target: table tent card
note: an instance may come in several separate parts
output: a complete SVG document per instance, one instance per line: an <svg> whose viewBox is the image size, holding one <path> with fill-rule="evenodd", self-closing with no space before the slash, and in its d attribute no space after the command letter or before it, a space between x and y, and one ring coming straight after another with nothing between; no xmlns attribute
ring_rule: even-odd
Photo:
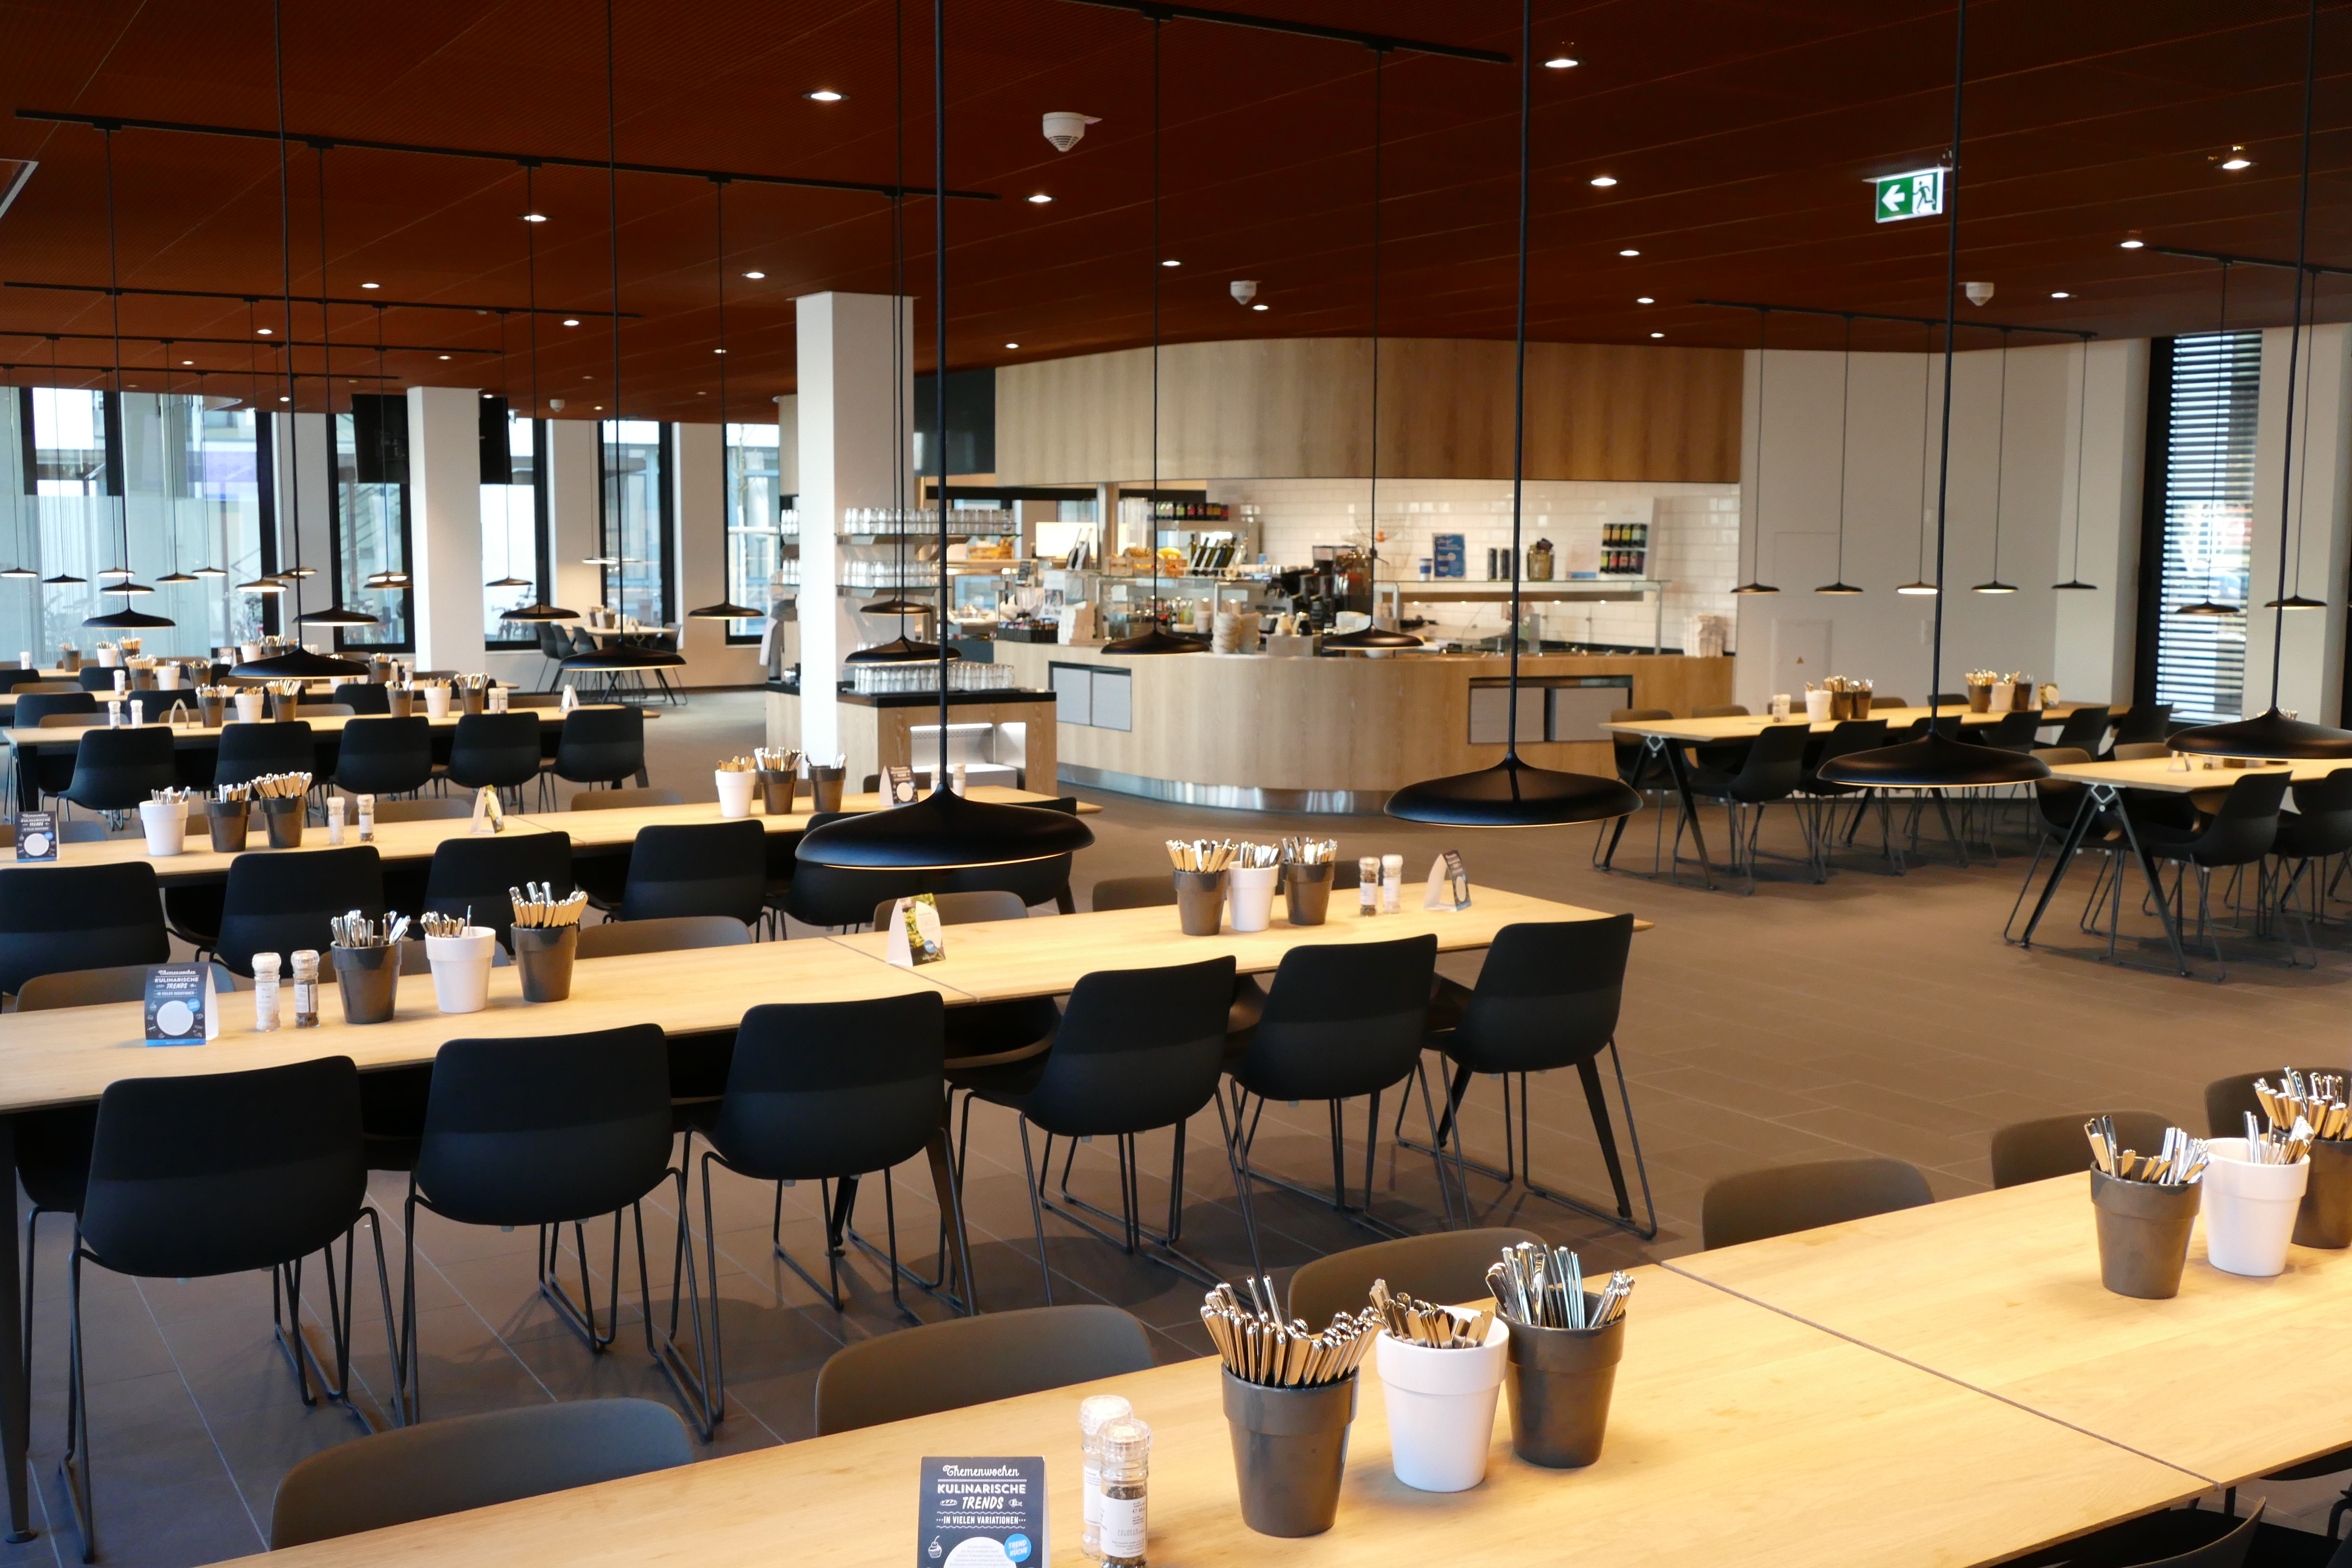
<svg viewBox="0 0 2352 1568"><path fill-rule="evenodd" d="M1041 1458L925 1458L921 1459L917 1568L1044 1568L1049 1560L1045 1459Z"/></svg>
<svg viewBox="0 0 2352 1568"><path fill-rule="evenodd" d="M53 862L58 858L58 844L54 813L26 810L18 814L16 833L16 860L22 862Z"/></svg>
<svg viewBox="0 0 2352 1568"><path fill-rule="evenodd" d="M1465 864L1457 851L1447 850L1433 860L1427 879L1423 910L1467 910L1471 904L1470 890Z"/></svg>
<svg viewBox="0 0 2352 1568"><path fill-rule="evenodd" d="M899 899L894 906L887 922L886 958L888 963L904 968L938 963L945 958L942 929L933 895L926 893Z"/></svg>
<svg viewBox="0 0 2352 1568"><path fill-rule="evenodd" d="M216 1038L219 1029L213 966L209 963L156 965L148 970L144 1012L146 1043L151 1046L184 1046L199 1044Z"/></svg>

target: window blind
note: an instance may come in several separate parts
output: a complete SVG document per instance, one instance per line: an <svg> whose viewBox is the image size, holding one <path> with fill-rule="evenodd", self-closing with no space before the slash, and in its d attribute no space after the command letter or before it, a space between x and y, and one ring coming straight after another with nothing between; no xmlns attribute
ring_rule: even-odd
<svg viewBox="0 0 2352 1568"><path fill-rule="evenodd" d="M2169 433L2163 471L2163 534L2157 641L2156 700L2172 704L2174 720L2212 721L2241 717L2243 691L2250 535L2259 394L2261 333L2242 331L2176 338L2168 404ZM2179 615L2180 607L2202 603L2230 606L2228 615Z"/></svg>

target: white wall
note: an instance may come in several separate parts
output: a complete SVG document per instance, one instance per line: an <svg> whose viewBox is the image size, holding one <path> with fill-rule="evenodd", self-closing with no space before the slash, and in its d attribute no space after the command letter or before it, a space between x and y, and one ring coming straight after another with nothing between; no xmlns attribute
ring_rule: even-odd
<svg viewBox="0 0 2352 1568"><path fill-rule="evenodd" d="M1774 691L1796 692L1826 673L1871 679L1880 692L1924 700L1930 689L1930 640L1937 598L1899 596L1894 588L1922 574L1921 521L1927 521L1924 576L1933 581L1941 358L1871 353L1853 355L1850 400L1841 353L1753 350L1747 354L1741 497L1753 575L1781 592L1738 597L1737 700L1760 711ZM1958 690L1963 672L1981 666L2060 681L2059 626L2063 604L2071 660L2086 685L2077 695L2128 697L2127 623L2118 638L2111 620L2128 579L2107 573L2101 595L2053 594L2066 568L2059 552L2063 531L2071 560L2073 464L2079 351L2073 344L2011 350L2004 420L1999 351L1966 352L1955 357L1947 516L1942 690ZM2090 381L2092 429L2111 433L2085 450L2085 495L2101 497L2110 526L2137 521L2137 419L2126 405L2131 353L2124 345L2103 345ZM1845 443L1843 580L1865 590L1859 596L1822 595L1812 591L1839 576L1841 412L1851 406ZM2020 590L2008 595L1968 591L1993 577L1996 501L2000 517L1999 577ZM2113 556L2092 554L2086 539L2086 575ZM1759 449L1759 372L1763 375L1761 446ZM2085 649L2110 649L2105 671Z"/></svg>
<svg viewBox="0 0 2352 1568"><path fill-rule="evenodd" d="M2352 421L2352 329L2332 324L2307 332L2294 391L2293 494L2285 496L2287 594L2319 599L2326 608L2287 610L2278 683L2278 705L2315 722L2336 723L2342 697L2342 640L2345 636L2347 562L2347 421ZM2273 635L2283 617L2262 606L2278 596L2282 524L2282 481L2286 456L2289 329L2264 331L2254 490L2243 712L2251 717L2271 705ZM2299 574L2295 555L2298 536L2302 551Z"/></svg>
<svg viewBox="0 0 2352 1568"><path fill-rule="evenodd" d="M672 549L679 617L694 608L719 603L727 597L721 427L717 424L682 424L676 426ZM727 620L681 619L681 650L688 660L686 679L697 688L754 685L765 679L757 645L729 647L726 642Z"/></svg>
<svg viewBox="0 0 2352 1568"><path fill-rule="evenodd" d="M2093 343L2070 372L2069 437L2081 425L2084 438L2079 465L2066 465L2063 477L2066 518L2058 579L2091 583L2095 589L2057 594L2053 675L2063 692L2110 693L2116 700L2126 700L2133 684L2137 580L2142 516L2149 345L2147 339ZM2077 469L2080 475L2080 551L2074 526Z"/></svg>
<svg viewBox="0 0 2352 1568"><path fill-rule="evenodd" d="M409 536L415 668L468 672L481 668L486 656L482 584L484 580L481 518L480 391L467 388L411 387L406 394L409 442Z"/></svg>

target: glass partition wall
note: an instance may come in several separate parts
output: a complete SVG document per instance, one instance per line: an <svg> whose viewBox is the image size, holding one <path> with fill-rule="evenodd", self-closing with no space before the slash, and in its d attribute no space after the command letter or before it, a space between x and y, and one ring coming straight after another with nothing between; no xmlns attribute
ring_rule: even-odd
<svg viewBox="0 0 2352 1568"><path fill-rule="evenodd" d="M234 592L266 569L262 550L267 504L258 477L268 455L252 410L225 397L130 392L119 395L89 389L21 387L0 390L0 486L8 496L0 516L0 568L30 570L36 576L0 578L0 660L27 650L49 664L67 642L86 653L106 634L81 625L88 616L121 607L124 596L100 593L100 571L125 565L155 592L134 596L135 606L176 623L144 633L143 652L192 657L271 628L266 599ZM188 584L157 584L174 571L198 576Z"/></svg>
<svg viewBox="0 0 2352 1568"><path fill-rule="evenodd" d="M726 535L727 599L731 605L763 608L770 601L770 580L778 567L782 540L779 426L729 424L725 428L727 478L724 524ZM728 621L725 637L730 644L757 644L761 621L747 619Z"/></svg>
<svg viewBox="0 0 2352 1568"><path fill-rule="evenodd" d="M545 490L539 481L545 466L546 424L504 409L502 421L495 418L496 409L484 422L484 473L481 492L485 636L491 648L524 648L537 646L537 634L531 624L505 621L505 613L532 604L541 584L551 584ZM495 463L493 441L503 442L504 464Z"/></svg>
<svg viewBox="0 0 2352 1568"><path fill-rule="evenodd" d="M671 471L674 451L674 426L646 420L601 421L600 553L595 563L600 566L604 604L648 628L667 626L671 620L673 563L667 545L672 531Z"/></svg>

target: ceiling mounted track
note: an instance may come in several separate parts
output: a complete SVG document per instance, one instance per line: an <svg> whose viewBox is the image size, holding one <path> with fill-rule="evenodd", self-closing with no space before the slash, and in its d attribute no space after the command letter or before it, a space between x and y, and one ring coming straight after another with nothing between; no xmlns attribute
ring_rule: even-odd
<svg viewBox="0 0 2352 1568"><path fill-rule="evenodd" d="M1509 65L1513 58L1506 53L1345 28L1331 27L1253 14L1186 5L1156 4L1150 0L1066 0L1069 3L1124 11L1156 21L1196 21L1353 44L1381 51L1408 52L1482 63Z"/></svg>
<svg viewBox="0 0 2352 1568"><path fill-rule="evenodd" d="M307 304L446 310L475 314L538 314L563 317L610 317L609 308L572 308L476 304L448 301L416 301L362 297L303 296L299 297ZM253 292L88 284L79 283L7 280L0 282L0 288L84 292L124 296L194 299L255 303L270 296ZM625 320L642 319L638 311L619 312Z"/></svg>

